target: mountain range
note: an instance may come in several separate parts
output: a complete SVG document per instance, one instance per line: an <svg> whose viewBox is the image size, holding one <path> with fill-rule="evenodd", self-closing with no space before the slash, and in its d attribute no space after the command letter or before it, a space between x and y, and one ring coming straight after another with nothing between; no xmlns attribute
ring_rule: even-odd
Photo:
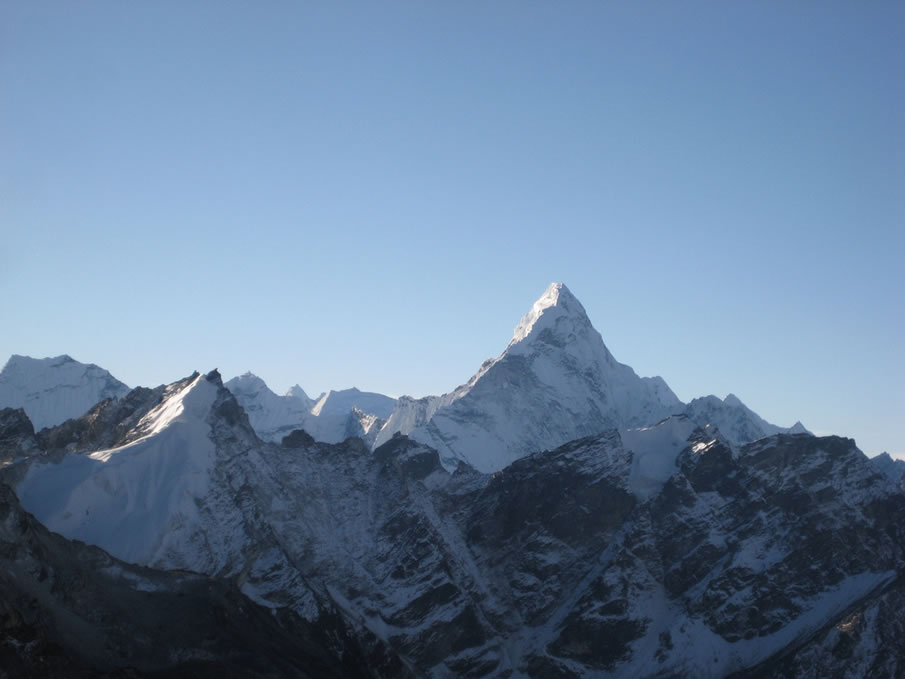
<svg viewBox="0 0 905 679"><path fill-rule="evenodd" d="M733 396L681 403L661 378L643 378L613 358L576 298L561 284L553 284L523 318L506 349L459 388L438 397L396 399L352 390L330 392L313 401L298 387L279 397L250 373L224 383L216 371L194 374L172 384L109 395L75 417L47 426L33 424L23 396L41 391L54 404L53 369L73 370L71 359L34 361L34 385L20 356L2 383L8 408L0 411L0 477L13 491L0 489L0 590L4 595L0 659L26 677L62 668L102 673L268 676L724 677L900 676L905 673L904 616L905 504L900 461L865 457L850 439L813 436L799 424L785 430L765 422ZM178 630L165 624L167 609L180 620Z"/></svg>
<svg viewBox="0 0 905 679"><path fill-rule="evenodd" d="M401 432L436 449L447 466L463 461L483 472L497 471L528 452L551 448L607 428L635 428L650 425L669 415L684 414L703 426L715 426L727 441L737 446L777 433L807 433L800 421L787 429L766 422L731 393L724 399L708 396L683 404L661 377L641 377L612 356L581 305L564 284L552 283L521 321L502 354L486 361L466 383L441 396L395 398L357 389L331 390L312 400L298 384L279 396L250 371L225 383L249 416L250 422L260 438L273 442L300 428L321 442L338 443L350 437L361 437L373 449ZM102 400L126 395L128 387L97 366L78 363L67 355L45 360L13 355L0 374L0 407L23 407L38 430L80 415Z"/></svg>
<svg viewBox="0 0 905 679"><path fill-rule="evenodd" d="M562 283L551 284L520 322L504 351L495 359L488 359L466 383L443 395L393 400L354 389L328 393L313 404L298 387L282 397L271 392L262 380L250 373L227 382L261 438L276 441L294 429L304 429L320 441L336 443L350 436L360 436L376 448L401 432L436 449L447 466L463 461L481 471L495 472L526 453L552 447L609 428L635 428L650 425L671 414L685 414L700 424L717 426L728 442L739 445L776 433L807 433L800 422L787 429L767 423L732 394L721 400L711 395L684 405L661 377L641 377L612 356L578 300ZM325 408L331 400L342 407Z"/></svg>

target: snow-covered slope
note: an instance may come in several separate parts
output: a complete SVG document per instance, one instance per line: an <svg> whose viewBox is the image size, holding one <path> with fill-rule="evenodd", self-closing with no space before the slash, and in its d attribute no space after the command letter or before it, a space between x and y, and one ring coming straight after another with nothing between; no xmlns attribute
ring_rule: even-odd
<svg viewBox="0 0 905 679"><path fill-rule="evenodd" d="M687 417L678 416L668 418L653 426L619 432L623 447L632 454L632 464L628 479L628 489L641 500L646 500L658 493L668 479L678 472L677 461L678 455L691 445L699 427Z"/></svg>
<svg viewBox="0 0 905 679"><path fill-rule="evenodd" d="M215 451L207 418L217 394L216 386L199 374L170 387L162 402L140 420L134 430L135 440L121 447L65 456L60 463L34 464L20 486L20 496L24 506L49 528L68 537L100 546L114 556L134 563L167 565L209 571L205 544L196 541L197 503L208 493ZM185 561L172 562L170 555L191 553Z"/></svg>
<svg viewBox="0 0 905 679"><path fill-rule="evenodd" d="M319 442L338 443L350 437L360 437L372 442L394 408L395 399L381 394L361 391L355 388L324 393L317 401L310 400L298 384L285 395L280 396L271 391L262 379L249 372L226 382L226 386L233 394L248 414L250 421L258 436L267 441L279 442L286 435L297 429L303 429Z"/></svg>
<svg viewBox="0 0 905 679"><path fill-rule="evenodd" d="M312 414L318 417L333 416L340 415L344 416L356 408L365 413L373 414L382 419L388 418L392 412L395 405L395 399L382 394L371 392L363 392L354 387L348 389L336 391L332 390L321 396L311 409Z"/></svg>
<svg viewBox="0 0 905 679"><path fill-rule="evenodd" d="M616 362L588 318L582 305L562 283L553 283L516 327L509 345L499 357L485 362L469 381L448 395L418 400L404 399L377 439L378 445L398 431L437 449L446 461L462 459L483 472L495 471L526 454L599 432L610 427L627 428L648 426L668 415L682 411L683 405L661 378L642 379L628 366Z"/></svg>
<svg viewBox="0 0 905 679"><path fill-rule="evenodd" d="M326 392L314 405L304 427L316 440L328 443L338 443L350 437L359 437L372 442L394 408L396 400L382 394L371 392L364 392L354 388Z"/></svg>
<svg viewBox="0 0 905 679"><path fill-rule="evenodd" d="M260 437L265 440L278 442L286 435L297 429L306 428L311 408L315 404L297 384L287 394L280 396L269 389L263 379L249 372L225 382L225 386L233 393L248 415L251 424Z"/></svg>
<svg viewBox="0 0 905 679"><path fill-rule="evenodd" d="M382 445L392 439L397 434L409 434L416 429L426 424L441 407L448 405L458 398L462 387L456 390L440 396L428 396L417 399L409 396L402 396L398 398L393 411L376 437L373 445L377 446Z"/></svg>
<svg viewBox="0 0 905 679"><path fill-rule="evenodd" d="M788 428L779 427L766 421L749 408L732 393L722 400L712 395L694 399L685 408L684 413L701 426L710 425L717 427L725 439L735 445L740 445L779 433L811 433L799 422Z"/></svg>
<svg viewBox="0 0 905 679"><path fill-rule="evenodd" d="M0 408L23 408L37 431L63 422L68 419L81 416L103 399L123 397L130 389L105 370L93 364L83 364L66 355L51 358L37 359L13 354L0 373Z"/></svg>
<svg viewBox="0 0 905 679"><path fill-rule="evenodd" d="M348 424L345 438L341 440L351 437L357 437L363 439L370 448L375 448L374 443L377 436L387 421L374 414L364 412L358 408L354 408L348 419Z"/></svg>

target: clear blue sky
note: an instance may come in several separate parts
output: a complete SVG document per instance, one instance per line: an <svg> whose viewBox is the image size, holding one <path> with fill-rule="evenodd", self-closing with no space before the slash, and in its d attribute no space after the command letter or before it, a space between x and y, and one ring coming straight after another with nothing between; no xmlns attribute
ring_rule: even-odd
<svg viewBox="0 0 905 679"><path fill-rule="evenodd" d="M733 392L770 421L854 437L867 453L905 453L905 8L901 2L653 2L257 3L243 2L0 2L0 354L70 355L103 366L131 385L154 385L217 366L228 377L252 369L279 392L298 381L309 393L348 387L419 396L452 389L504 348L517 321L551 281L564 281L580 299L615 356L643 375L661 374L681 398Z"/></svg>

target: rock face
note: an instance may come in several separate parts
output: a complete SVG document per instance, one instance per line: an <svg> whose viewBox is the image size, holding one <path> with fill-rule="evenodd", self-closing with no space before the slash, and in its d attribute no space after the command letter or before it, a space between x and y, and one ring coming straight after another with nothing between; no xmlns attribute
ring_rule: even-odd
<svg viewBox="0 0 905 679"><path fill-rule="evenodd" d="M888 453L883 453L870 459L870 461L876 471L884 475L892 481L898 487L905 489L905 460L897 459L892 458Z"/></svg>
<svg viewBox="0 0 905 679"><path fill-rule="evenodd" d="M93 364L82 364L66 355L42 359L13 355L0 372L0 408L23 408L37 431L82 415L98 403L106 399L116 399L128 393L129 388L105 370Z"/></svg>
<svg viewBox="0 0 905 679"><path fill-rule="evenodd" d="M863 677L880 678L905 676L905 646L901 643L905 629L905 617L901 614L905 603L905 584L901 575L884 589L860 602L802 646L778 659L773 659L738 676L762 679L777 677L784 679L831 677Z"/></svg>
<svg viewBox="0 0 905 679"><path fill-rule="evenodd" d="M57 454L31 456L4 469L25 507L55 532L97 545L115 557L157 569L194 571L236 588L254 603L312 624L336 615L350 642L376 671L391 677L407 668L417 676L680 676L721 677L735 672L766 673L782 658L796 658L790 677L814 676L812 659L820 656L829 668L902 670L900 651L870 655L903 624L898 575L905 564L905 496L845 438L779 434L737 448L685 416L673 416L645 429L603 431L550 450L524 455L498 472L486 475L461 462L451 471L434 449L401 435L372 451L357 438L337 445L320 444L301 432L285 438L281 446L259 440L234 396L212 375L194 375L169 387L110 449L73 451L56 438ZM821 653L828 648L841 658L835 665Z"/></svg>
<svg viewBox="0 0 905 679"><path fill-rule="evenodd" d="M8 677L88 676L177 676L210 677L235 676L352 677L380 676L369 664L387 663L386 658L366 655L337 615L324 615L314 623L303 620L287 609L276 610L253 604L232 583L194 573L153 570L124 563L97 548L70 541L48 531L21 508L18 499L7 486L0 484L0 673Z"/></svg>
<svg viewBox="0 0 905 679"><path fill-rule="evenodd" d="M0 466L41 453L41 447L35 436L34 428L23 409L0 408Z"/></svg>

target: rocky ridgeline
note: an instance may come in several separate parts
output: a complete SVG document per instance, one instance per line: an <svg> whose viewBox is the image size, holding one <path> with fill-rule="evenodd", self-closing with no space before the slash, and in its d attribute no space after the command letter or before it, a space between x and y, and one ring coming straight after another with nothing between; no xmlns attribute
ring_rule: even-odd
<svg viewBox="0 0 905 679"><path fill-rule="evenodd" d="M847 439L783 433L738 448L681 415L642 431L609 430L520 458L497 473L481 474L462 462L450 471L433 448L399 435L372 452L359 438L329 446L297 432L279 444L260 441L233 395L212 375L195 375L160 391L126 396L121 406L100 405L80 419L35 435L18 411L0 411L3 474L37 518L69 538L95 537L96 548L47 533L6 494L5 565L3 584L13 630L4 642L24 668L35 668L19 639L40 630L41 648L61 662L152 671L180 666L189 656L165 655L170 632L155 632L153 596L178 603L189 570L246 613L227 607L236 641L206 643L201 630L220 628L198 601L171 611L198 634L186 637L185 648L207 647L206 668L244 666L226 647L280 654L281 634L311 642L306 649L336 671L341 658L358 658L357 671L374 676L598 676L774 676L805 677L849 672L851 676L892 676L905 671L905 650L890 641L903 626L900 573L905 559L905 495ZM68 628L55 628L58 606L76 606L83 635L150 639L143 653L113 644L120 655L70 641ZM158 484L171 465L189 460L196 482L184 488L191 501L176 503ZM44 570L93 563L38 598ZM127 615L103 597L90 606L80 591L108 590L135 611L148 609L148 618ZM293 665L269 667L276 676L297 676ZM134 567L113 557L143 554ZM96 443L126 446L94 453Z"/></svg>

